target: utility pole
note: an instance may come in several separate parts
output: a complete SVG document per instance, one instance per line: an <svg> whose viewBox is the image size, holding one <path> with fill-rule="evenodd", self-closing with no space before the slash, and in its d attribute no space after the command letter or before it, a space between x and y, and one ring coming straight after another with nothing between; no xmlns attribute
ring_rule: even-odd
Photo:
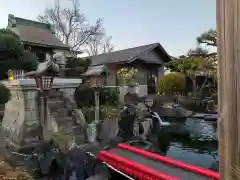
<svg viewBox="0 0 240 180"><path fill-rule="evenodd" d="M219 115L218 124L219 156L220 164L220 180L240 180L240 0L216 0L217 8L217 15L218 57L218 79L219 77L218 86L218 111Z"/></svg>

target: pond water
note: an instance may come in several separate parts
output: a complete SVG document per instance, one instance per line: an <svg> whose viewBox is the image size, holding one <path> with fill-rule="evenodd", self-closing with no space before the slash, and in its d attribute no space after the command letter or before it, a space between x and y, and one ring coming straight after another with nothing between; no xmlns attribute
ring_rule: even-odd
<svg viewBox="0 0 240 180"><path fill-rule="evenodd" d="M212 122L206 121L202 119L190 118L186 119L180 118L166 118L165 116L164 121L170 122L171 126L166 126L156 127L152 129L150 137L148 139L153 145L152 151L172 158L178 160L205 168L210 169L217 171L218 151L217 133L217 129L216 122ZM108 122L106 127L106 131L103 139L109 137L109 129L117 132L117 127ZM125 132L130 126L129 124L130 120L126 118L126 123L123 128ZM140 144L136 144L133 146L139 147L143 146ZM160 116L163 113L159 113Z"/></svg>
<svg viewBox="0 0 240 180"><path fill-rule="evenodd" d="M177 160L183 161L183 162L199 166L205 168L211 169L217 171L216 163L218 159L218 143L216 137L216 122L209 122L199 119L189 119L178 121L177 119L173 120L169 119L167 120L176 125L171 127L171 131L165 131L164 127L154 132L153 133L151 138L156 147L155 153L160 153ZM179 130L183 128L185 130Z"/></svg>

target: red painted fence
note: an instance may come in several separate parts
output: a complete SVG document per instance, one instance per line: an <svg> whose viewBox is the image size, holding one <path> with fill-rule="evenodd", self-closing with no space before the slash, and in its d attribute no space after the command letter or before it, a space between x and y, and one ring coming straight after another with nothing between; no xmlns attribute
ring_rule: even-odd
<svg viewBox="0 0 240 180"><path fill-rule="evenodd" d="M138 179L147 180L181 180L177 177L173 177L168 175L145 166L140 164L110 153L111 152L105 151L101 151L98 155L98 159L107 163L122 172L128 175ZM180 161L174 160L170 158L149 152L124 144L118 144L118 148L119 148L130 151L147 158L162 162L163 163L195 173L215 180L220 180L219 174L213 171L195 166L194 165L186 164Z"/></svg>

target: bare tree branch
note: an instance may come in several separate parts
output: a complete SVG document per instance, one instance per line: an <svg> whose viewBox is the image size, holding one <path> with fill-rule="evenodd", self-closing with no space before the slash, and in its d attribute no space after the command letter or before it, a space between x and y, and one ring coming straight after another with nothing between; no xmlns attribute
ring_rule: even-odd
<svg viewBox="0 0 240 180"><path fill-rule="evenodd" d="M114 47L112 43L111 42L112 36L108 37L104 35L94 35L96 36L91 36L85 44L84 47L85 52L90 56L95 55L101 54L104 53L112 52L114 49Z"/></svg>
<svg viewBox="0 0 240 180"><path fill-rule="evenodd" d="M87 41L88 41L91 36L102 35L104 34L104 28L102 27L103 21L102 19L98 19L93 25L90 24L83 13L81 13L80 9L80 5L77 0L71 0L72 6L71 8L62 8L60 5L59 0L56 0L55 4L53 8L47 8L43 14L38 16L38 20L45 23L52 25L53 30L55 34L60 40L66 44L67 44L71 45L74 50L80 50L80 47Z"/></svg>

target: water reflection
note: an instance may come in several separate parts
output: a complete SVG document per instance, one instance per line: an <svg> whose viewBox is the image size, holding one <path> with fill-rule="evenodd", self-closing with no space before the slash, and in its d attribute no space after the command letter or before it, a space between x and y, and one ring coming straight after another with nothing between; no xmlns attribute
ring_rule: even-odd
<svg viewBox="0 0 240 180"><path fill-rule="evenodd" d="M208 140L206 139L212 140L212 139L216 140L216 125L215 127L216 122L212 122L206 121L202 119L200 119L188 118L185 122L185 124L188 130L193 138L197 138L199 141L202 140Z"/></svg>
<svg viewBox="0 0 240 180"><path fill-rule="evenodd" d="M213 165L218 159L218 143L216 139L216 124L213 122L207 122L203 120L193 119L186 119L186 121L177 122L171 122L174 124L179 126L171 129L171 131L167 130L163 128L157 130L155 129L150 137L150 141L152 141L156 145L155 152L165 155L174 159L182 161L191 164L210 169ZM185 131L185 133L181 132Z"/></svg>

